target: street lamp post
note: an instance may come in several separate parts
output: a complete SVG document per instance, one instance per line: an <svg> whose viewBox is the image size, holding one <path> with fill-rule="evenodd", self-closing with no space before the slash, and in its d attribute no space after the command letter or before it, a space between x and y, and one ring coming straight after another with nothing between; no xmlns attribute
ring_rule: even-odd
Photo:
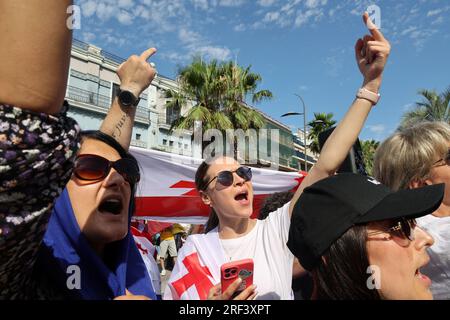
<svg viewBox="0 0 450 320"><path fill-rule="evenodd" d="M289 116L294 115L303 115L304 124L303 129L304 151L304 168L306 172L308 171L307 158L307 153L306 134L306 107L303 99L300 95L296 94L293 94L296 96L301 100L303 108L303 112L302 113L296 112L289 112L282 115L281 117Z"/></svg>

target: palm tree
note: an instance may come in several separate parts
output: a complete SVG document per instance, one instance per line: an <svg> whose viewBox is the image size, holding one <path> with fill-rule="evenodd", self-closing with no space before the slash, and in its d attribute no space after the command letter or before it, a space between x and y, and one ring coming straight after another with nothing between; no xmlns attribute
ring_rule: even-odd
<svg viewBox="0 0 450 320"><path fill-rule="evenodd" d="M312 152L316 154L320 153L319 134L327 129L331 128L332 126L336 124L336 121L332 119L333 117L333 113L314 113L314 120L308 123L311 129L308 135L308 137L311 141L309 148Z"/></svg>
<svg viewBox="0 0 450 320"><path fill-rule="evenodd" d="M408 126L417 122L424 121L444 121L450 124L450 87L440 94L436 93L436 91L422 90L418 92L422 97L422 101L416 103L416 108L413 110L405 113L402 120L401 127Z"/></svg>
<svg viewBox="0 0 450 320"><path fill-rule="evenodd" d="M380 144L380 142L372 139L370 140L361 141L361 146L366 170L369 175L372 175L373 164L374 160L375 153Z"/></svg>
<svg viewBox="0 0 450 320"><path fill-rule="evenodd" d="M272 93L267 90L256 91L258 86L262 79L260 75L250 71L251 67L243 68L232 62L224 62L220 63L216 60L206 62L199 57L194 57L191 64L179 70L179 77L180 91L166 90L166 97L171 99L165 106L179 108L189 102L194 106L184 115L172 122L171 129L192 129L195 121L202 121L203 130L216 129L223 131L230 129L241 129L246 130L250 128L258 129L264 126L264 117L253 108L247 105L246 100L250 98L253 103L272 98Z"/></svg>

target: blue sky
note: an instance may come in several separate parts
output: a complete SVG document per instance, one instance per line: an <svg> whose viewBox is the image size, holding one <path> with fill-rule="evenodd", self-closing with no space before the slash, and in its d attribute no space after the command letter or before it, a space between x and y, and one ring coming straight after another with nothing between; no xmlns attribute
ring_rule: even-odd
<svg viewBox="0 0 450 320"><path fill-rule="evenodd" d="M312 120L314 112L332 112L338 121L344 115L362 81L354 59L354 42L368 32L360 17L369 5L375 4L381 8L381 29L391 42L392 50L381 90L382 99L372 111L360 138L383 140L396 129L404 112L409 109L420 99L416 91L422 88L433 89L441 92L450 85L450 0L406 0L386 1L344 0L340 1L324 0L97 0L74 0L81 8L81 29L75 31L75 37L83 41L94 44L105 50L125 58L153 46L157 47L158 52L152 59L160 74L174 78L179 67L188 64L192 56L197 53L205 57L237 61L242 66L252 65L252 71L261 74L263 80L259 88L272 90L275 99L256 105L262 111L294 128L304 126L302 117L279 118L282 113L300 110L300 101L293 93L301 94L307 106L307 121Z"/></svg>

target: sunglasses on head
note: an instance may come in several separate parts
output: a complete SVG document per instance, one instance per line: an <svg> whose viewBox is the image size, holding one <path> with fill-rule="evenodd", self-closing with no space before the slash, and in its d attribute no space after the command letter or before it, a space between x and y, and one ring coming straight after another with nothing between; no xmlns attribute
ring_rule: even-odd
<svg viewBox="0 0 450 320"><path fill-rule="evenodd" d="M250 181L252 178L252 173L251 168L244 166L243 166L233 171L222 171L216 176L209 181L204 188L205 189L207 188L210 183L216 179L217 179L217 182L226 187L228 187L232 185L234 181L234 177L233 173L235 173L246 181Z"/></svg>
<svg viewBox="0 0 450 320"><path fill-rule="evenodd" d="M409 245L410 242L414 240L414 231L417 225L415 219L402 219L395 222L394 225L384 230L369 232L369 235L373 235L385 233L389 233L397 244L404 247Z"/></svg>
<svg viewBox="0 0 450 320"><path fill-rule="evenodd" d="M450 165L450 148L449 148L444 158L442 158L438 160L434 163L433 162L433 167L439 165Z"/></svg>
<svg viewBox="0 0 450 320"><path fill-rule="evenodd" d="M107 177L112 167L130 184L136 184L140 179L139 167L136 162L131 159L126 158L122 158L116 161L111 161L101 156L89 154L83 154L76 157L73 173L76 177L81 180L91 181L102 180Z"/></svg>

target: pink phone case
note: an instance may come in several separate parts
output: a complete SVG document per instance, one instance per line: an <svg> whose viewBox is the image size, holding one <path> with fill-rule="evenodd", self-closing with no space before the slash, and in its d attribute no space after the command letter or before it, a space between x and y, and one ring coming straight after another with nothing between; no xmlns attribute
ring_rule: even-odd
<svg viewBox="0 0 450 320"><path fill-rule="evenodd" d="M254 264L252 259L245 259L241 260L226 263L221 266L221 284L222 292L226 291L226 290L239 276L242 280L242 283L236 291L237 293L241 292L253 284L253 274Z"/></svg>

